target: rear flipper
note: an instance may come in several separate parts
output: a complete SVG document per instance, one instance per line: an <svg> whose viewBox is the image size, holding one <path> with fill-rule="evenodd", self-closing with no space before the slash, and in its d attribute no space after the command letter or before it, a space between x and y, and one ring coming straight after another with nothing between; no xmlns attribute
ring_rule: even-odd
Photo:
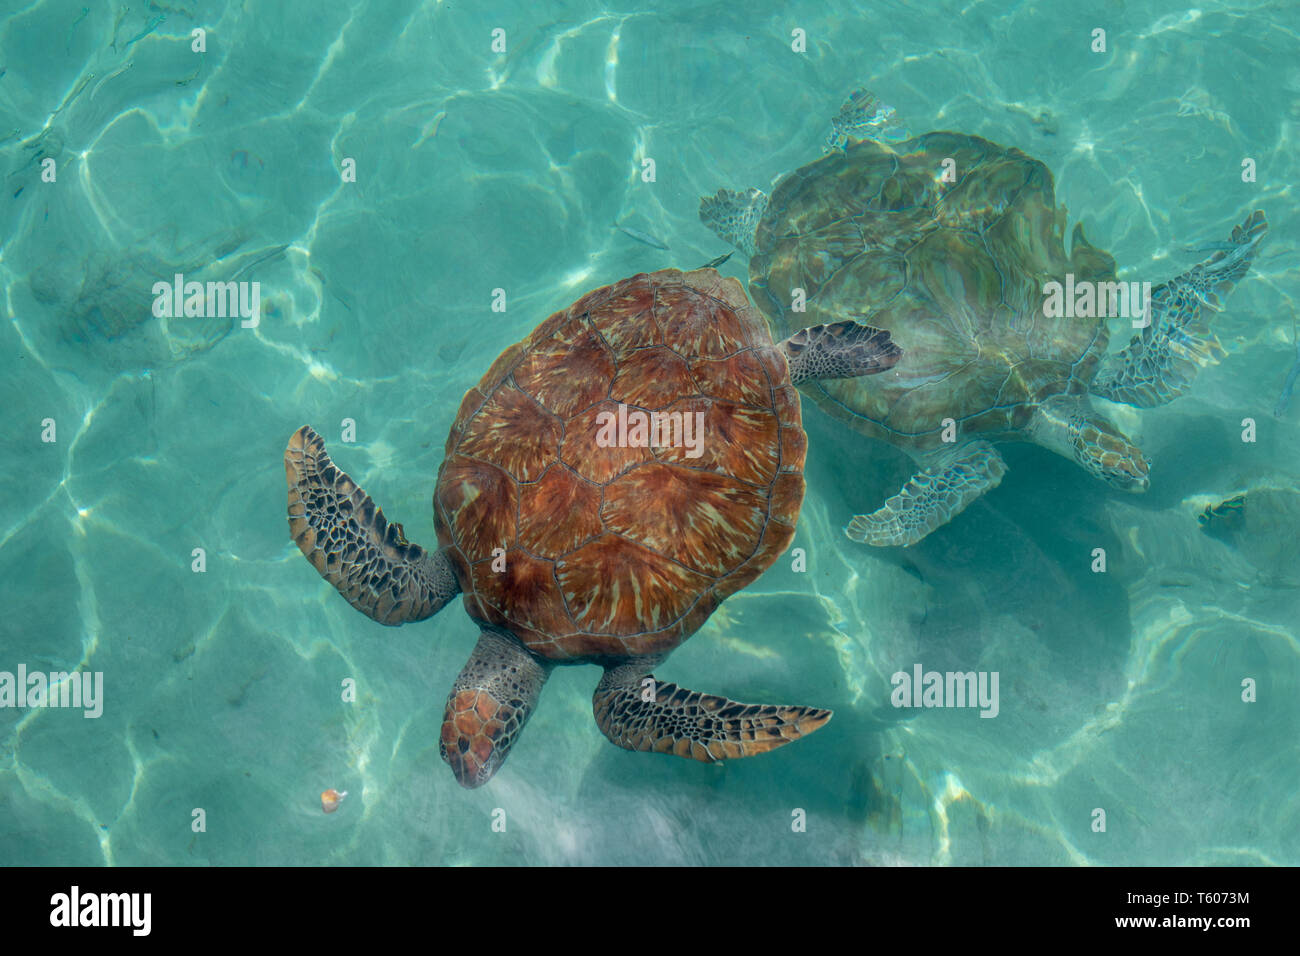
<svg viewBox="0 0 1300 956"><path fill-rule="evenodd" d="M886 501L881 508L871 514L854 516L845 531L851 539L877 546L911 546L948 522L982 494L998 485L1006 471L1006 464L991 443L976 441L954 449L908 480L900 492Z"/></svg>
<svg viewBox="0 0 1300 956"><path fill-rule="evenodd" d="M288 513L291 535L315 569L345 597L352 606L381 624L395 625L422 620L433 615L461 591L454 570L442 551L431 553L405 539L401 524L389 524L371 498L331 462L319 435L305 425L291 437L284 456L288 490Z"/></svg>
<svg viewBox="0 0 1300 956"><path fill-rule="evenodd" d="M671 683L657 683L649 673L652 661L607 668L593 698L596 721L604 734L613 743L627 750L671 754L706 762L752 756L769 751L815 731L830 719L831 711L798 706L745 705L726 698L690 691Z"/></svg>
<svg viewBox="0 0 1300 956"><path fill-rule="evenodd" d="M1148 323L1123 351L1111 357L1093 381L1091 392L1114 401L1146 408L1164 404L1184 393L1201 369L1219 362L1226 353L1208 323L1214 312L1221 310L1229 293L1248 272L1269 226L1262 211L1256 211L1233 230L1230 240L1209 259L1152 290Z"/></svg>
<svg viewBox="0 0 1300 956"><path fill-rule="evenodd" d="M803 329L777 345L785 354L789 365L792 384L797 385L806 380L847 378L883 372L893 367L902 356L902 350L891 340L889 332L850 321L843 321Z"/></svg>

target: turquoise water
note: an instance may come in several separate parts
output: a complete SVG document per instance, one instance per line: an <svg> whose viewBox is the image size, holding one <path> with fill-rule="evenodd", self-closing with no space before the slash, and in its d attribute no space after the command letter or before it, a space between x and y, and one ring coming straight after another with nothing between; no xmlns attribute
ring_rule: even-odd
<svg viewBox="0 0 1300 956"><path fill-rule="evenodd" d="M0 397L7 425L0 433L0 669L102 672L103 716L52 708L0 709L0 862L78 864L480 863L1300 864L1300 646L1300 400L1272 415L1296 351L1295 223L1300 80L1293 4L1107 3L1085 11L1030 4L656 4L659 13L595 3L0 3ZM1255 207L1267 211L1272 229L1259 258L1214 325L1229 354L1174 405L1114 415L1154 461L1150 492L1126 497L1035 445L1007 445L1003 485L913 549L870 549L843 536L844 521L889 497L913 469L901 452L848 434L807 401L808 491L794 545L808 554L803 574L786 557L727 604L656 673L700 691L834 708L834 720L813 736L761 758L713 765L620 751L604 740L590 715L597 668L558 669L510 760L485 788L462 791L437 755L443 702L477 635L458 604L426 623L385 630L355 612L307 565L287 535L282 453L289 434L306 422L414 541L433 542L429 495L458 402L501 350L591 287L666 266L694 267L728 251L697 219L699 196L770 181L818 157L831 114L856 86L874 89L912 130L956 129L1022 148L1054 170L1058 198L1129 276L1167 278L1196 262L1183 247L1220 240ZM152 284L175 274L261 282L262 320L161 321L150 314ZM914 666L1001 674L1000 713L891 708L889 675ZM1247 517L1201 526L1198 514L1240 494ZM320 812L325 788L349 792L336 813ZM614 221L659 239L660 250L613 228ZM1107 31L1107 53L1090 52L1095 28ZM344 418L356 422L356 443L339 442ZM191 51L194 28L206 29L207 53ZM739 254L720 269L744 280Z"/></svg>

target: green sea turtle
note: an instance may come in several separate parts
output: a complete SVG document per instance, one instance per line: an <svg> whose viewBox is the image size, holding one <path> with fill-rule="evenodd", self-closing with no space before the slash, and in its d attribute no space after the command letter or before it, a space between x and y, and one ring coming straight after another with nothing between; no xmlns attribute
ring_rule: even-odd
<svg viewBox="0 0 1300 956"><path fill-rule="evenodd" d="M824 157L778 180L770 199L759 190L723 191L701 200L700 217L714 232L749 255L750 293L777 333L852 317L889 332L906 357L887 374L871 379L808 382L803 388L824 410L869 436L885 440L913 456L921 470L876 512L855 516L845 529L850 538L876 545L914 545L1001 481L1006 465L991 441L1031 441L1071 459L1116 488L1142 492L1148 485L1148 461L1090 401L1090 395L1145 408L1166 403L1184 391L1198 371L1225 354L1208 323L1233 287L1247 272L1268 226L1262 212L1254 212L1202 263L1151 290L1149 311L1142 317L1139 293L1129 313L1139 331L1124 350L1108 357L1108 305L1127 312L1131 284L1116 282L1114 259L1088 242L1076 224L1068 256L1064 244L1066 209L1056 206L1052 174L1039 160L973 135L939 131L911 138L893 127L893 111L859 89L834 118Z"/></svg>
<svg viewBox="0 0 1300 956"><path fill-rule="evenodd" d="M381 624L396 625L429 618L459 593L482 636L449 694L440 740L442 756L464 787L480 786L499 768L530 715L549 673L556 665L594 663L606 669L593 697L596 722L610 741L629 750L668 753L709 761L761 754L820 728L831 712L802 706L747 705L655 681L650 672L704 623L724 598L756 579L791 542L801 503L806 442L796 384L811 376L873 374L889 369L900 355L887 334L848 321L801 331L777 345L737 281L708 270L644 273L591 292L503 353L463 400L448 439L433 498L437 551L411 544L359 487L330 461L320 437L306 425L291 437L285 454L290 534L311 563L353 606Z"/></svg>

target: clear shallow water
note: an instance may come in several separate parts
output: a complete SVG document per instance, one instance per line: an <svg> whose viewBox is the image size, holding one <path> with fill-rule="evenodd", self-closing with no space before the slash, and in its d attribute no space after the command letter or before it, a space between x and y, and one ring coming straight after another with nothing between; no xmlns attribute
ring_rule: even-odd
<svg viewBox="0 0 1300 956"><path fill-rule="evenodd" d="M0 666L104 672L105 714L95 721L68 710L0 710L0 862L90 864L381 863L1300 863L1297 805L1300 406L1271 415L1293 356L1298 19L1290 6L1126 4L1064 14L1031 5L664 4L656 14L592 4L237 4L200 13L181 4L98 6L0 3L0 286L0 399L7 410L0 475ZM308 568L285 532L282 451L304 421L322 430L338 460L417 541L433 540L428 496L458 401L504 347L590 287L667 265L693 267L727 251L696 219L699 195L758 184L818 157L830 114L856 85L873 88L913 130L950 127L1023 148L1055 171L1058 198L1128 275L1165 278L1190 266L1183 245L1221 239L1255 207L1273 224L1261 257L1214 324L1230 355L1173 406L1116 416L1156 462L1149 494L1123 498L1036 446L1008 445L1004 484L915 549L877 552L846 540L840 527L896 490L912 467L899 452L846 435L808 402L809 488L795 544L809 553L803 575L785 559L725 605L658 673L698 690L832 707L836 718L816 735L764 758L711 766L618 751L590 719L596 668L559 669L507 766L481 791L461 791L436 753L443 701L476 636L458 607L424 624L384 630L354 612ZM219 322L163 326L148 315L151 284L175 273L260 280L266 309L257 330ZM1002 708L991 721L970 710L898 711L889 706L889 675L920 662L928 669L999 671ZM1212 537L1195 520L1207 506L1245 492L1249 525ZM318 795L327 786L350 792L337 814L322 815ZM612 229L618 220L669 244L659 251ZM337 163L355 157L359 181L340 185ZM189 30L208 28L208 53L190 52ZM342 418L357 421L357 443L337 442ZM1088 52L1095 27L1106 29L1110 53ZM640 157L656 159L657 182L639 181ZM1090 572L1092 548L1108 551L1107 574ZM340 681L357 680L357 704L340 703ZM43 157L57 160L57 184L39 181ZM1241 183L1241 158L1257 160L1258 182ZM808 53L789 51L794 27L808 31ZM1259 682L1258 703L1240 702L1245 677ZM1244 417L1258 421L1258 442L1240 442ZM505 29L508 54L490 51L492 28ZM792 809L807 810L807 833L791 833ZM507 289L508 312L490 311L494 288ZM57 442L40 442L43 418L56 420ZM207 572L191 572L193 548L207 550ZM207 811L207 833L191 831L193 808ZM1091 831L1095 807L1107 810L1107 832ZM744 278L740 255L722 271Z"/></svg>

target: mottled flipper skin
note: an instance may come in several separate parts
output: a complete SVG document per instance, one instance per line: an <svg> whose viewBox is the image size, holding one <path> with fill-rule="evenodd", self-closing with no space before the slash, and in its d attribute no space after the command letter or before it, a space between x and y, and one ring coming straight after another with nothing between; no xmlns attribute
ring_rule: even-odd
<svg viewBox="0 0 1300 956"><path fill-rule="evenodd" d="M701 198L699 215L703 223L723 239L738 248L749 258L755 254L754 236L757 227L767 209L768 197L761 190L751 188L744 191L721 189L713 196Z"/></svg>
<svg viewBox="0 0 1300 956"><path fill-rule="evenodd" d="M1240 225L1234 227L1227 247L1187 272L1152 289L1150 324L1104 367L1091 385L1091 392L1114 401L1142 407L1162 406L1182 394L1202 368L1215 364L1226 354L1207 321L1213 313L1222 309L1224 300L1249 270L1269 226L1262 211L1256 210Z"/></svg>
<svg viewBox="0 0 1300 956"><path fill-rule="evenodd" d="M500 767L533 711L553 665L532 654L515 639L484 628L473 653L458 677L449 695L440 736L440 754L462 786L471 789L486 783Z"/></svg>
<svg viewBox="0 0 1300 956"><path fill-rule="evenodd" d="M455 573L442 552L430 552L406 540L401 524L387 522L380 508L351 478L332 463L318 434L305 425L291 437L285 452L289 523L292 538L319 573L341 593L353 607L379 623L393 626L425 619L433 615L461 591Z"/></svg>
<svg viewBox="0 0 1300 956"><path fill-rule="evenodd" d="M746 705L722 697L691 691L671 683L657 683L649 672L659 660L644 660L608 667L593 697L595 718L602 732L613 743L627 750L670 754L706 762L752 756L770 751L815 731L830 720L831 711L800 706ZM643 700L651 685L642 685L647 679L653 682L654 701Z"/></svg>
<svg viewBox="0 0 1300 956"><path fill-rule="evenodd" d="M902 351L891 341L889 333L850 320L803 329L779 344L789 363L791 384L797 385L806 380L847 378L880 373L892 368L902 356Z"/></svg>
<svg viewBox="0 0 1300 956"><path fill-rule="evenodd" d="M932 465L912 477L899 492L874 513L855 516L844 530L850 539L877 546L910 546L952 519L978 497L999 484L1006 470L1005 462L989 442L975 441L955 449L948 455L937 458Z"/></svg>

